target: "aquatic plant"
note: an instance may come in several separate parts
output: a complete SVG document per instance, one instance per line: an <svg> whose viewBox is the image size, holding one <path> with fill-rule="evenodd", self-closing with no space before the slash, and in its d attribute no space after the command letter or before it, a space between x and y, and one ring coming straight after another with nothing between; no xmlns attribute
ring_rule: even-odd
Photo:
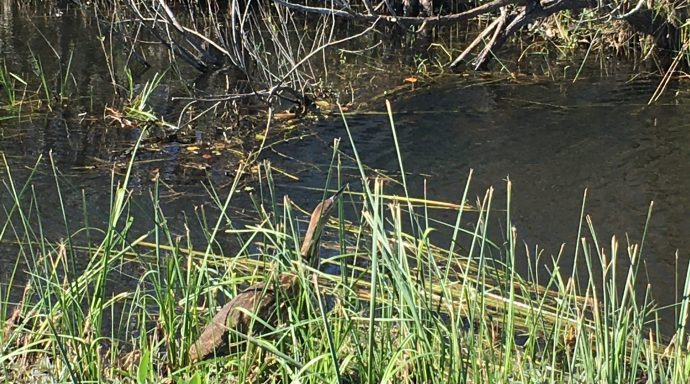
<svg viewBox="0 0 690 384"><path fill-rule="evenodd" d="M19 93L18 85L26 86L28 83L16 74L11 72L7 68L6 63L4 60L0 69L0 87L3 91L5 95L7 104L5 105L9 111L16 111L21 104L21 102L18 98L18 91Z"/></svg>
<svg viewBox="0 0 690 384"><path fill-rule="evenodd" d="M158 87L161 81L164 77L166 73L160 74L156 73L151 80L145 82L138 93L131 72L132 71L128 70L126 72L128 88L128 106L125 108L126 116L137 121L148 122L155 122L160 120L153 112L149 102L151 97Z"/></svg>
<svg viewBox="0 0 690 384"><path fill-rule="evenodd" d="M44 93L44 100L46 105L49 110L52 110L51 104L52 106L53 99L51 96L51 91L48 85L47 76L46 72L44 70L41 58L36 55L31 50L32 60L32 67L34 74L39 80L40 87L37 93Z"/></svg>
<svg viewBox="0 0 690 384"><path fill-rule="evenodd" d="M34 114L38 108L43 107L49 111L53 111L53 107L69 100L70 95L70 80L74 81L71 71L72 67L73 51L71 50L64 67L60 63L58 72L48 72L44 66L42 58L29 47L31 69L38 84L32 84L30 80L8 70L4 60L0 72L0 87L4 92L7 99L7 106L9 110L16 112L16 116ZM21 86L21 96L19 99L19 86ZM60 57L56 57L59 62Z"/></svg>

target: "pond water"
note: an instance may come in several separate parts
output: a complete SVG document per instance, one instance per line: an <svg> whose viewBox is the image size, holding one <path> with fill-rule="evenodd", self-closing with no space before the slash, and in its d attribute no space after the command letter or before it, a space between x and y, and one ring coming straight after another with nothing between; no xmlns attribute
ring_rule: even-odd
<svg viewBox="0 0 690 384"><path fill-rule="evenodd" d="M453 76L392 99L398 138L413 196L422 196L426 179L426 194L430 199L459 202L471 168L474 172L470 201L493 185L497 188L495 207L504 208L505 178L513 182L513 221L521 238L532 250L538 244L546 256L556 254L565 242L562 265L569 268L578 230L578 224L584 189L589 190L585 210L591 216L604 246L613 234L623 241L628 233L632 242L640 241L650 201L655 205L644 253L645 267L657 298L663 304L674 301L677 254L682 277L690 255L690 178L690 122L690 99L679 92L651 105L646 104L659 83L655 79L631 78L633 73L621 68L610 75L590 74L576 81L529 78L522 80L484 80L475 77ZM84 199L93 212L108 211L110 195L110 170L136 139L140 131L103 123L101 114L112 93L93 21L82 17L28 17L18 14L8 1L0 1L0 52L7 69L24 77L32 74L31 52L43 59L47 74L59 69L50 52L55 49L64 57L74 51L69 82L77 84L75 92L84 97L66 107L20 119L0 120L0 147L18 180L26 176L40 154L45 157L33 182L46 212L58 206L53 174L45 159L52 156L60 171L67 210L80 217ZM209 204L207 194L199 187L202 180L222 186L230 182L237 158L228 150L206 161L203 170L195 166L199 155L190 155L182 143L171 142L140 155L147 162L135 171L132 184L137 194L147 197L152 170L156 170L168 186L164 209L171 213L170 222L180 222L199 205ZM287 193L303 206L310 206L321 194L303 187L323 188L334 138L347 138L341 119L323 119L285 134L294 138L265 150L264 157L299 181L277 176L279 195ZM380 113L350 113L345 116L365 165L392 173L398 172L398 162L387 115ZM65 234L60 215L45 217L44 230L49 238ZM220 143L216 130L198 130L194 135L197 142ZM150 51L149 60L163 70L167 64L165 51L159 47ZM0 254L0 271L12 271L17 253L4 252ZM91 225L104 225L108 217L93 215ZM372 111L385 111L382 101L368 103ZM161 97L166 109L170 90L164 85ZM4 206L11 204L6 190L0 194ZM406 74L391 76L399 82ZM150 220L150 214L142 214L142 221ZM142 213L150 207L142 201ZM244 138L256 141L252 133ZM498 212L496 222L504 220Z"/></svg>
<svg viewBox="0 0 690 384"><path fill-rule="evenodd" d="M690 217L686 208L690 205L690 182L686 176L690 171L690 125L686 118L690 110L690 99L681 96L649 106L647 102L658 82L641 80L628 83L629 75L618 76L595 77L572 82L550 82L472 84L463 78L419 91L393 103L397 133L407 173L421 175L410 180L415 197L423 194L423 179L427 180L427 194L432 200L460 201L470 168L474 172L470 200L475 201L490 185L496 188L494 207L505 210L506 178L513 182L512 219L521 241L530 247L532 258L537 244L543 251L543 261L549 263L551 255L556 255L565 244L560 264L568 270L572 263L584 193L587 189L585 213L591 215L601 246L609 249L611 236L615 235L625 247L627 235L632 243L640 243L651 201L655 202L644 250L644 267L658 302L665 304L675 301L675 274L683 280L690 255ZM398 168L394 145L387 117L358 116L347 119L365 163L377 168L393 170ZM341 122L320 124L319 135L326 138L343 136ZM495 225L504 220L504 213L496 212ZM455 218L450 214L442 220L452 223Z"/></svg>

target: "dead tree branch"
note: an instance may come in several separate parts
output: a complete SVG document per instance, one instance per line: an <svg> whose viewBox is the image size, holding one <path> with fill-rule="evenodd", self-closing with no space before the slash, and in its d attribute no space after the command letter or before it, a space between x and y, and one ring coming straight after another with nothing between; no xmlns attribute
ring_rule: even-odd
<svg viewBox="0 0 690 384"><path fill-rule="evenodd" d="M462 62L485 40L486 43L472 63L475 69L484 68L492 57L492 53L502 47L508 39L525 26L563 11L597 8L602 16L594 21L606 22L613 19L626 20L636 32L653 36L656 47L677 49L681 31L656 10L649 9L644 0L611 0L493 0L465 11L453 14L422 17L401 16L395 15L390 0L385 0L379 4L378 15L376 8L372 8L370 0L363 0L367 14L352 9L347 2L339 2L340 9L297 4L289 0L272 0L277 4L295 11L340 17L367 23L379 22L393 24L405 27L431 28L456 24L483 15L488 15L500 10L500 14L474 39L452 63L450 67L456 67ZM384 14L387 6L389 15Z"/></svg>
<svg viewBox="0 0 690 384"><path fill-rule="evenodd" d="M500 24L506 22L501 18L497 18L478 35L465 49L451 64L451 68L455 67L467 57L481 42L485 38L494 30L498 30L497 27Z"/></svg>
<svg viewBox="0 0 690 384"><path fill-rule="evenodd" d="M443 16L420 17L373 15L367 15L355 12L351 9L343 10L319 7L315 7L297 4L284 0L273 0L274 2L287 8L306 13L314 13L342 17L364 22L373 22L379 20L393 24L401 25L406 27L411 26L419 26L424 25L431 28L440 26L451 25L474 18L474 17L494 11L511 4L518 4L523 0L495 0L471 9L467 11Z"/></svg>
<svg viewBox="0 0 690 384"><path fill-rule="evenodd" d="M500 48L510 36L526 25L539 19L545 18L556 13L566 10L572 10L596 7L596 2L593 0L553 0L541 2L532 1L513 17L509 17L511 23L504 23L503 28L482 51L473 62L475 69L484 68L490 59L490 53Z"/></svg>

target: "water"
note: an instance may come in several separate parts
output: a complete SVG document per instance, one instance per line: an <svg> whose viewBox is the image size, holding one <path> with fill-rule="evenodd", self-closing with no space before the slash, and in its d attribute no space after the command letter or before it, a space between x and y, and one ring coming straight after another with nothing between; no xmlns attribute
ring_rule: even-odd
<svg viewBox="0 0 690 384"><path fill-rule="evenodd" d="M628 237L633 244L641 241L650 203L655 202L643 254L642 274L647 276L659 305L675 303L677 288L674 276L679 275L682 284L690 254L690 218L685 207L690 206L690 183L686 176L690 171L690 127L685 117L690 111L690 99L680 95L649 107L646 102L657 86L656 80L639 80L628 82L629 74L623 73L616 76L584 78L574 83L566 81L501 81L488 84L461 78L404 96L392 102L398 139L406 172L416 175L408 178L413 196L422 196L426 179L426 195L433 200L459 202L471 168L474 173L469 202L483 197L487 187L496 187L493 222L499 240L504 219L506 180L513 182L512 220L518 232L519 240L529 246L533 263L535 246L542 250L542 262L551 266L551 256L563 252L559 265L567 271L572 267L584 194L587 190L585 214L590 215L602 247L609 248L611 237L615 236L624 248ZM347 116L357 148L365 163L374 168L397 172L398 162L387 115ZM322 162L332 138L346 137L341 121L317 123L318 140L303 141L289 153L301 160ZM451 224L456 217L449 213L438 217ZM582 235L591 238L584 223ZM626 268L628 263L624 256L619 265ZM618 256L628 255L623 247Z"/></svg>
<svg viewBox="0 0 690 384"><path fill-rule="evenodd" d="M690 188L690 125L685 117L690 113L690 100L683 94L668 96L650 107L646 104L658 84L656 79L629 80L633 73L621 68L608 77L593 71L577 81L528 78L519 81L455 76L392 99L399 144L413 197L426 193L430 199L459 202L470 171L474 170L470 200L483 196L486 187L496 186L495 207L504 208L505 179L513 181L513 222L521 239L533 249L538 244L546 256L557 254L564 243L563 268L571 267L583 194L587 190L586 213L590 214L604 247L613 235L624 241L627 233L632 242L640 241L650 201L655 203L644 253L646 273L661 304L672 302L675 296L676 254L682 277L690 255L690 216L687 211ZM74 52L70 81L78 84L75 94L83 97L49 113L42 112L20 120L0 120L0 148L20 180L41 154L45 159L33 181L46 210L58 207L53 175L47 160L52 156L61 174L63 197L77 227L84 199L95 213L108 210L112 164L121 164L140 130L104 124L101 113L112 92L93 23L87 18L69 16L32 18L33 28L4 1L0 18L0 48L8 69L28 78L32 74L29 47L45 62L47 73L59 72L60 66L48 59L54 55L41 34L50 40L63 58ZM252 132L225 142L213 127L195 128L191 135L202 146L201 153L194 153L182 142L165 142L141 152L131 185L141 198L142 221L150 220L150 208L145 201L155 171L169 187L164 196L165 210L171 213L170 221L181 228L185 216L192 217L194 208L211 203L199 183L205 182L228 186L238 159L228 148L256 147L258 143ZM262 156L276 167L300 178L297 182L276 174L279 195L287 193L303 206L311 206L322 194L302 187L322 188L331 158L333 139L347 137L341 119L323 119L285 134L292 139L267 149ZM356 113L346 116L363 163L390 174L400 171L387 115L383 114ZM44 224L48 238L65 233L61 218L48 215ZM171 95L180 84L173 84L161 94L161 114L176 110ZM150 52L149 59L160 68L165 68L166 54L160 46ZM15 261L12 251L0 253L0 271L11 271ZM90 219L92 225L103 226L108 218L97 215ZM201 155L220 145L220 153L204 160ZM374 111L385 111L383 101L368 104ZM152 76L151 71L136 79L141 84ZM237 200L237 210L247 205L247 198ZM498 210L493 218L499 228L502 213ZM3 191L0 200L7 206L10 197ZM439 217L450 223L455 218L439 213ZM351 153L348 143L343 143L344 151Z"/></svg>

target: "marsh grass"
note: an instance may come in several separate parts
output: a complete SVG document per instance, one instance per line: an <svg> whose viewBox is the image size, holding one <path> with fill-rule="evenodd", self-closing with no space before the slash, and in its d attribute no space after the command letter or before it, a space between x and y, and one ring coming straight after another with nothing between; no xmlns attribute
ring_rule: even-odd
<svg viewBox="0 0 690 384"><path fill-rule="evenodd" d="M55 107L60 107L71 101L73 85L76 89L76 81L71 71L72 69L74 51L70 49L68 57L63 65L61 58L56 53L56 59L59 63L59 69L54 72L47 70L43 63L44 59L29 48L31 59L30 58L32 76L23 75L8 68L7 64L4 60L0 66L0 88L4 97L0 98L0 111L6 111L6 116L0 116L0 121L4 119L18 119L22 117L29 117L39 112L52 112Z"/></svg>
<svg viewBox="0 0 690 384"><path fill-rule="evenodd" d="M26 81L16 74L8 70L4 60L1 67L0 65L0 87L3 91L6 100L3 106L9 112L15 112L18 110L21 103L21 92L20 87L27 85Z"/></svg>
<svg viewBox="0 0 690 384"><path fill-rule="evenodd" d="M0 88L2 92L0 99L0 110L2 113L0 116L0 121L7 120L18 120L24 117L32 116L44 103L40 96L39 92L29 91L29 82L19 74L8 69L7 64L4 60L0 68Z"/></svg>
<svg viewBox="0 0 690 384"><path fill-rule="evenodd" d="M128 92L127 106L124 108L126 116L134 120L145 123L161 122L160 118L154 113L150 104L150 99L158 87L165 76L165 73L161 74L156 73L150 80L146 81L138 92L137 91L131 71L127 70L126 73L128 88Z"/></svg>
<svg viewBox="0 0 690 384"><path fill-rule="evenodd" d="M515 271L522 257L537 265L543 261L523 247L511 219L511 187L507 184L506 206L494 207L494 189L490 189L470 207L471 172L462 195L454 205L409 196L406 178L398 179L400 195L391 195L380 178L368 182L366 167L358 160L353 164L363 182L358 189L354 180L326 230L335 240L324 245L338 254L323 261L321 270L311 269L298 261L299 235L305 226L295 204L277 195L271 165L261 165L259 188L253 198L255 221L239 223L231 209L240 192L240 177L223 190L206 186L214 209L198 209L186 219L182 233L172 229L155 180L151 188L149 212L138 210L129 182L136 163L132 160L124 177L114 178L107 226L75 228L64 205L48 211L33 186L31 173L21 183L5 160L5 216L0 241L16 252L16 266L0 286L0 318L6 326L0 336L0 376L3 381L21 382L34 381L206 382L455 383L559 382L680 383L690 379L686 325L689 311L690 283L688 276L678 307L675 332L669 340L660 337L658 312L638 273L644 245L621 244L613 237L607 245L600 241L583 205L578 245L573 254L558 254L548 263L552 274L538 286L535 272L523 277ZM291 299L287 317L261 335L232 335L244 345L233 354L190 365L187 354L190 345L220 305L249 284L269 280L278 272L294 273L300 278L300 293ZM328 183L334 188L344 183L342 154L336 144ZM59 235L43 233L45 215L62 218L65 232ZM450 224L436 221L430 210L447 209L457 217ZM60 173L48 162L38 161L34 170L47 166L55 175L55 193L62 194ZM141 215L150 215L156 224L149 228L136 227ZM449 243L438 243L433 233L439 229L451 234ZM559 268L559 258L573 258L572 273ZM489 239L494 224L504 228L502 239ZM112 286L126 276L131 286ZM354 159L358 159L357 146L350 138ZM84 198L84 217L88 217L88 204ZM338 273L322 272L336 267Z"/></svg>

